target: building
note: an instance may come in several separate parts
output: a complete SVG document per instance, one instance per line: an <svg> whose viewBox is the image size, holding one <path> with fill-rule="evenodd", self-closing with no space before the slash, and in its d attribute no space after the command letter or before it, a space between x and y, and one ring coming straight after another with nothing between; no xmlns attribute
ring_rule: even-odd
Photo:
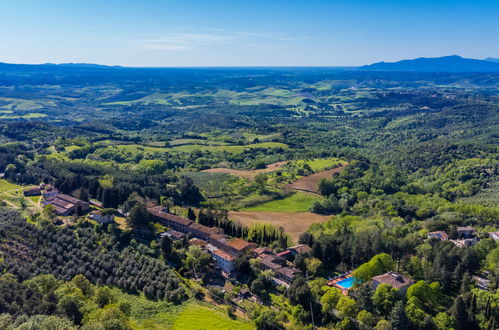
<svg viewBox="0 0 499 330"><path fill-rule="evenodd" d="M186 234L190 232L189 226L195 222L190 220L167 212L166 208L159 206L148 208L149 213L158 221L165 226Z"/></svg>
<svg viewBox="0 0 499 330"><path fill-rule="evenodd" d="M301 274L301 271L293 267L284 267L277 269L275 272L277 278L289 284L292 283L295 277Z"/></svg>
<svg viewBox="0 0 499 330"><path fill-rule="evenodd" d="M208 227L204 225L198 223L192 222L187 229L193 236L204 240L209 241L211 235L218 235L223 234L223 229L216 227Z"/></svg>
<svg viewBox="0 0 499 330"><path fill-rule="evenodd" d="M57 215L64 216L68 216L73 214L77 214L79 215L90 209L89 208L89 203L68 195L64 194L58 194L51 197L44 197L43 205L52 205L54 208Z"/></svg>
<svg viewBox="0 0 499 330"><path fill-rule="evenodd" d="M446 232L442 231L433 231L435 232L430 232L427 234L428 238L431 238L441 240L448 240L448 236Z"/></svg>
<svg viewBox="0 0 499 330"><path fill-rule="evenodd" d="M35 187L31 187L23 191L23 195L27 197L30 196L37 196L41 195L41 191L40 187L34 186Z"/></svg>
<svg viewBox="0 0 499 330"><path fill-rule="evenodd" d="M211 253L218 267L219 267L226 272L230 273L234 271L234 263L236 259L235 257L228 253L220 249L216 249L211 252Z"/></svg>
<svg viewBox="0 0 499 330"><path fill-rule="evenodd" d="M470 226L466 226L462 227L457 227L457 232L458 236L460 239L464 239L473 238L475 230L474 227Z"/></svg>
<svg viewBox="0 0 499 330"><path fill-rule="evenodd" d="M185 234L182 233L175 230L172 230L165 232L161 234L160 235L161 238L165 236L169 238L173 241L176 241L181 239L185 237Z"/></svg>
<svg viewBox="0 0 499 330"><path fill-rule="evenodd" d="M448 240L451 242L457 246L457 247L464 248L474 246L478 241L477 239L473 237L473 238L460 239L456 240Z"/></svg>
<svg viewBox="0 0 499 330"><path fill-rule="evenodd" d="M372 282L373 289L375 289L381 284L385 284L389 285L394 288L399 290L404 295L407 290L415 281L408 277L392 271L378 276L373 277Z"/></svg>
<svg viewBox="0 0 499 330"><path fill-rule="evenodd" d="M234 238L229 240L219 248L233 255L238 256L242 255L243 253L247 251L258 247L258 245L254 243L251 243L243 239L239 238Z"/></svg>
<svg viewBox="0 0 499 330"><path fill-rule="evenodd" d="M115 221L115 217L114 212L103 210L101 211L96 211L92 212L89 216L89 218L98 222L102 224L114 223Z"/></svg>
<svg viewBox="0 0 499 330"><path fill-rule="evenodd" d="M498 239L499 241L499 231L495 231L497 232L489 232L489 236L493 239L497 241Z"/></svg>
<svg viewBox="0 0 499 330"><path fill-rule="evenodd" d="M41 184L41 190L42 194L45 199L51 198L57 196L59 193L58 189L55 188L50 185Z"/></svg>
<svg viewBox="0 0 499 330"><path fill-rule="evenodd" d="M311 249L309 245L305 244L301 244L287 248L288 252L289 250L293 256L294 257L295 257L300 254L307 254L311 252Z"/></svg>

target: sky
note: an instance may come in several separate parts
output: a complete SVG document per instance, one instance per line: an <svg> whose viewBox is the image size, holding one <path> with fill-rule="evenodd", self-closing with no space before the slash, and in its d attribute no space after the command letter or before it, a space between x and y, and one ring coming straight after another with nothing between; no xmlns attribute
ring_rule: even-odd
<svg viewBox="0 0 499 330"><path fill-rule="evenodd" d="M455 55L472 58L499 57L499 0L346 0L196 0L0 0L0 62L17 63L90 63L144 67L213 66L355 66L381 61L394 61L409 58Z"/></svg>

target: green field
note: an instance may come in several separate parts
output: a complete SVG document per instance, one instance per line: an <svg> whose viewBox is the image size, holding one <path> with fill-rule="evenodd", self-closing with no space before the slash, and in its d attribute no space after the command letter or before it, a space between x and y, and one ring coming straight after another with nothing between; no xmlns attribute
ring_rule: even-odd
<svg viewBox="0 0 499 330"><path fill-rule="evenodd" d="M305 163L315 172L323 171L324 170L333 168L340 165L344 164L344 161L341 160L337 158L319 158L317 159L296 161L295 164Z"/></svg>
<svg viewBox="0 0 499 330"><path fill-rule="evenodd" d="M9 182L4 179L1 179L0 182L0 193L8 191L10 191L23 188L23 187L19 185L13 184Z"/></svg>
<svg viewBox="0 0 499 330"><path fill-rule="evenodd" d="M321 199L321 197L315 194L302 192L297 192L283 198L259 204L246 208L242 209L242 211L269 212L308 212L310 208L314 202Z"/></svg>
<svg viewBox="0 0 499 330"><path fill-rule="evenodd" d="M274 142L262 142L264 143L259 143L241 146L237 145L186 145L174 146L169 148L163 147L155 147L139 145L135 144L125 145L117 145L116 148L130 152L136 153L139 152L147 152L151 153L158 152L169 152L173 151L190 153L199 150L199 151L220 152L226 152L236 154L242 153L245 149L262 148L268 149L279 148L289 148L286 144Z"/></svg>
<svg viewBox="0 0 499 330"><path fill-rule="evenodd" d="M191 330L212 329L222 330L225 329L238 329L236 330L256 329L251 323L230 319L226 314L207 307L195 304L191 304L182 311L175 320L173 324L173 329Z"/></svg>

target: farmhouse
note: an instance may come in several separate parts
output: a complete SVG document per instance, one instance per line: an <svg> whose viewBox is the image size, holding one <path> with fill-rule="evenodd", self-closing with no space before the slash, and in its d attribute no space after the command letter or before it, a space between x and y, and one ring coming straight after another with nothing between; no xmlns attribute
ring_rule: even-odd
<svg viewBox="0 0 499 330"><path fill-rule="evenodd" d="M497 232L489 232L489 236L493 239L497 241L498 239L499 241L499 231L495 231Z"/></svg>
<svg viewBox="0 0 499 330"><path fill-rule="evenodd" d="M216 249L211 253L216 262L217 266L218 266L223 270L229 273L231 273L234 269L234 262L236 258L230 254L224 251L219 249Z"/></svg>
<svg viewBox="0 0 499 330"><path fill-rule="evenodd" d="M301 244L294 246L287 248L287 250L291 252L291 254L295 257L300 254L303 254L310 253L311 249L309 245L305 244Z"/></svg>
<svg viewBox="0 0 499 330"><path fill-rule="evenodd" d="M448 240L448 236L446 232L442 231L436 231L432 232L429 232L427 235L428 238L432 238L440 240Z"/></svg>
<svg viewBox="0 0 499 330"><path fill-rule="evenodd" d="M30 196L37 196L41 195L41 189L39 187L35 186L36 187L31 187L25 190L24 189L23 195L27 197Z"/></svg>
<svg viewBox="0 0 499 330"><path fill-rule="evenodd" d="M65 194L58 194L51 197L45 197L42 203L44 205L53 205L56 213L61 216L68 216L74 214L81 214L89 209L89 203L86 202Z"/></svg>
<svg viewBox="0 0 499 330"><path fill-rule="evenodd" d="M113 223L115 222L115 219L114 212L109 210L104 210L100 211L95 211L91 213L90 212L89 218L98 222L102 224Z"/></svg>
<svg viewBox="0 0 499 330"><path fill-rule="evenodd" d="M372 278L372 285L375 290L380 284L387 284L392 287L399 290L401 293L405 294L406 290L415 282L411 278L407 277L396 272L389 272Z"/></svg>
<svg viewBox="0 0 499 330"><path fill-rule="evenodd" d="M184 218L167 212L167 209L161 206L156 206L154 207L148 208L149 213L153 215L153 216L157 220L162 224L177 231L184 233L190 233L189 226L195 222Z"/></svg>
<svg viewBox="0 0 499 330"><path fill-rule="evenodd" d="M457 227L457 232L458 236L460 239L464 239L473 238L475 230L474 227L470 226L464 226L460 227Z"/></svg>
<svg viewBox="0 0 499 330"><path fill-rule="evenodd" d="M171 230L169 231L165 232L161 234L160 235L161 238L165 236L171 239L172 241L176 241L182 239L186 235L182 233L175 230Z"/></svg>

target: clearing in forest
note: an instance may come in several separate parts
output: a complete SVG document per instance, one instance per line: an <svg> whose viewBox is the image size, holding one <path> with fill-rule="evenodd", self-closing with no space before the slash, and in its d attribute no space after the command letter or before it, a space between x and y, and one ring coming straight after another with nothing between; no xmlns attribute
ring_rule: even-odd
<svg viewBox="0 0 499 330"><path fill-rule="evenodd" d="M242 211L273 212L308 212L311 207L314 203L322 198L316 194L301 192L297 191L281 199L277 199L247 207L242 209Z"/></svg>
<svg viewBox="0 0 499 330"><path fill-rule="evenodd" d="M239 170L224 168L215 168L204 170L201 172L216 173L227 173L236 176L252 180L260 173L266 173L274 171L288 163L287 161L282 161L271 164L265 166L267 167L263 169L251 170Z"/></svg>
<svg viewBox="0 0 499 330"><path fill-rule="evenodd" d="M297 190L314 193L319 194L318 184L321 179L327 179L331 178L334 173L339 173L343 169L345 165L336 168L327 170L312 174L307 176L301 177L292 183L286 185L285 187L290 189Z"/></svg>
<svg viewBox="0 0 499 330"><path fill-rule="evenodd" d="M331 216L320 215L307 212L263 212L241 211L229 211L229 218L240 223L241 225L249 226L253 223L260 223L271 224L279 227L280 226L284 228L285 232L289 234L293 242L297 242L300 235L308 229L312 224L325 222L331 218Z"/></svg>

